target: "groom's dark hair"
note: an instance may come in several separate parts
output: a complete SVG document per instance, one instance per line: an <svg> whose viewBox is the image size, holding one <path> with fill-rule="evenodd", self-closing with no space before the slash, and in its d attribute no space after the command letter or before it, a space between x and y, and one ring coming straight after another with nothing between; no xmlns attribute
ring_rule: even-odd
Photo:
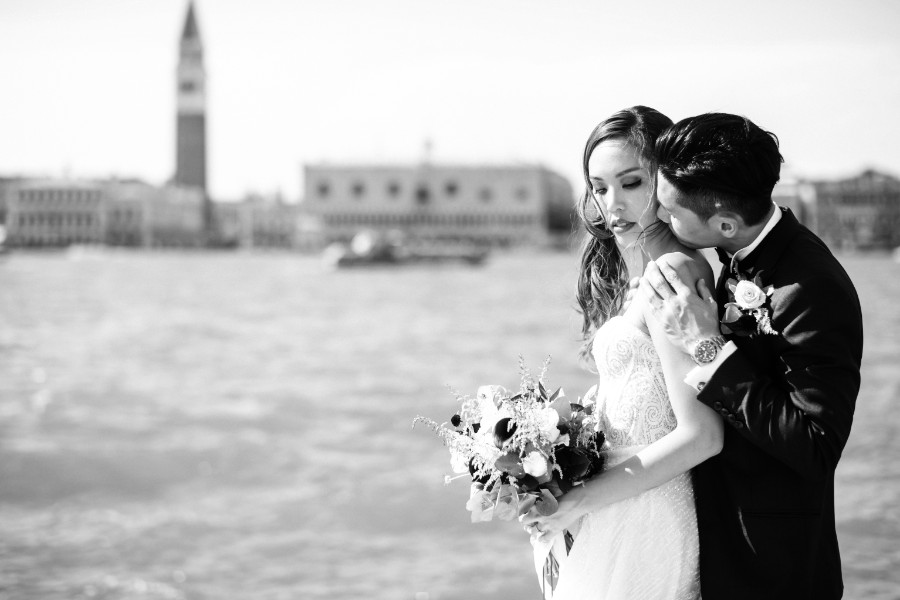
<svg viewBox="0 0 900 600"><path fill-rule="evenodd" d="M748 226L758 224L770 210L772 191L780 175L780 166L783 161L776 136L762 129L745 117L723 113L709 113L681 120L670 127L656 140L656 152L659 172L678 192L677 204L695 212L704 222L720 211L738 214Z"/></svg>

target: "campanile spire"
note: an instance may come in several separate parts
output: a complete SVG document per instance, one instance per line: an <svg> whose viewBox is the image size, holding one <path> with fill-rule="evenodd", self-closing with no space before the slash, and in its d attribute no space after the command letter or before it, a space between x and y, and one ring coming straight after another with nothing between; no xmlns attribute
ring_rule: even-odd
<svg viewBox="0 0 900 600"><path fill-rule="evenodd" d="M177 68L177 84L176 165L175 180L177 184L199 187L207 194L206 167L206 76L203 60L203 48L196 17L194 4L191 0L188 5L187 13L179 44L179 60Z"/></svg>

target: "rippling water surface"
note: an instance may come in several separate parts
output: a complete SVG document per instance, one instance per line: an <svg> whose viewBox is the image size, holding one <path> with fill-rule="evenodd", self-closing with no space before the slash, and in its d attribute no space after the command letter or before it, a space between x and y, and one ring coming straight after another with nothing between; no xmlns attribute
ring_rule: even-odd
<svg viewBox="0 0 900 600"><path fill-rule="evenodd" d="M470 524L464 506L468 486L460 480L445 488L442 477L449 472L446 450L423 429L409 430L416 413L447 419L456 403L446 386L470 393L484 382L516 386L519 354L536 370L551 353L550 382L575 396L593 381L576 363L579 322L571 299L577 259L569 254L499 255L482 268L428 267L327 272L314 259L281 254L151 254L108 252L97 256L15 255L0 260L0 590L3 598L375 599L539 598L526 537L514 523ZM837 506L848 598L885 599L900 595L900 422L895 407L900 394L900 266L883 257L843 258L862 296L867 330L863 382L853 433L838 472Z"/></svg>

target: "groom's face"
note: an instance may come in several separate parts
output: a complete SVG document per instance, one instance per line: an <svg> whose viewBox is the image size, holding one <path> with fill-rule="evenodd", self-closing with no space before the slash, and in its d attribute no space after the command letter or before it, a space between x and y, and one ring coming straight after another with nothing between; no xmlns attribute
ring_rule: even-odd
<svg viewBox="0 0 900 600"><path fill-rule="evenodd" d="M676 237L681 243L690 248L708 248L718 245L720 238L714 226L708 221L703 221L697 214L678 203L679 191L665 179L662 174L658 172L657 181L657 192L659 207L657 214L660 220L668 224Z"/></svg>

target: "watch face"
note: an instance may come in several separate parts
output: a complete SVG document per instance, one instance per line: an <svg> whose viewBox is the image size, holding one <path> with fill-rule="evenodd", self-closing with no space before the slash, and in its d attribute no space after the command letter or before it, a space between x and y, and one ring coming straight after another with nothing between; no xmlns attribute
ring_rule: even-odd
<svg viewBox="0 0 900 600"><path fill-rule="evenodd" d="M717 354L718 348L714 343L708 340L703 340L699 342L694 351L694 357L697 362L702 364L711 362Z"/></svg>

